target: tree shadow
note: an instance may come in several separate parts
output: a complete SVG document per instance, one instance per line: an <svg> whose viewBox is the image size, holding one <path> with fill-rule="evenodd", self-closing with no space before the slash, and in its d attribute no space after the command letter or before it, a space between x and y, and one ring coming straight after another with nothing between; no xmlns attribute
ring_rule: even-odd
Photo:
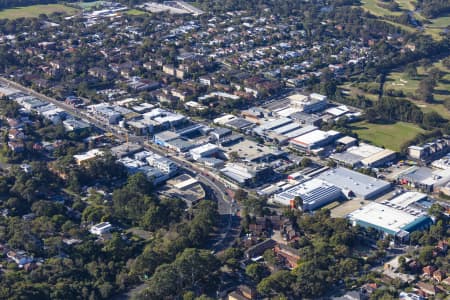
<svg viewBox="0 0 450 300"><path fill-rule="evenodd" d="M448 90L444 90L440 89L436 90L436 88L433 93L439 95L450 95L450 91Z"/></svg>

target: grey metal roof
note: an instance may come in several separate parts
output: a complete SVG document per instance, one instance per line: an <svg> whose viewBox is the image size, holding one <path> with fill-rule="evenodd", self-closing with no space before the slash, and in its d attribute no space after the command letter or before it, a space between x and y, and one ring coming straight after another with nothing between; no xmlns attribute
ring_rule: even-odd
<svg viewBox="0 0 450 300"><path fill-rule="evenodd" d="M350 190L354 192L357 196L365 198L369 198L373 195L380 193L387 190L391 185L390 183L364 174L341 167L339 167L322 173L317 177L325 181L335 185L344 190Z"/></svg>

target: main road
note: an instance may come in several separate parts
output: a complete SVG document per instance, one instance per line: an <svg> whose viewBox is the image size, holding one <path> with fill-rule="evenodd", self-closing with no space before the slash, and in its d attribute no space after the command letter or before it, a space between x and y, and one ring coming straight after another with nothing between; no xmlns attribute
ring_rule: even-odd
<svg viewBox="0 0 450 300"><path fill-rule="evenodd" d="M227 181L208 169L202 168L184 158L168 154L167 149L161 148L155 144L147 142L144 137L125 134L125 129L117 126L111 125L90 115L85 111L67 104L65 102L54 99L8 79L0 76L0 82L25 93L53 104L69 113L90 123L96 127L112 134L122 142L129 141L141 144L145 149L150 150L164 156L168 156L174 161L179 164L180 168L191 175L196 175L197 179L209 190L209 196L217 201L219 214L221 215L220 222L220 233L214 240L210 247L214 252L218 252L231 246L234 242L235 238L239 235L240 229L239 218L236 217L236 213L240 210L238 204L233 201L227 191L227 187L234 186L234 184Z"/></svg>

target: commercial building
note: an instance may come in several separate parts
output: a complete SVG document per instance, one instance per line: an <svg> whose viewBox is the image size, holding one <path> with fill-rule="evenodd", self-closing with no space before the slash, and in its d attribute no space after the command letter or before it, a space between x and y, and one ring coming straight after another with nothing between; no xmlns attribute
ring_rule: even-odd
<svg viewBox="0 0 450 300"><path fill-rule="evenodd" d="M273 170L270 166L262 165L247 164L233 163L227 163L225 167L220 170L223 175L234 182L240 185L245 186L255 186L272 178L273 174Z"/></svg>
<svg viewBox="0 0 450 300"><path fill-rule="evenodd" d="M96 117L104 121L106 121L110 124L118 124L118 122L123 118L122 114L115 110L114 107L106 103L101 103L99 104L91 105L87 107L88 111L90 112Z"/></svg>
<svg viewBox="0 0 450 300"><path fill-rule="evenodd" d="M363 166L368 167L379 167L393 161L396 157L396 152L388 149L385 149L361 142L359 146L353 146L349 148L345 151L341 153L335 153L329 157L338 162L351 167L359 167ZM343 139L339 139L338 142L341 141Z"/></svg>
<svg viewBox="0 0 450 300"><path fill-rule="evenodd" d="M169 159L165 157L155 153L151 152L152 153L148 156L146 158L147 163L151 166L156 168L163 173L171 175L176 173L178 169L178 165L176 163Z"/></svg>
<svg viewBox="0 0 450 300"><path fill-rule="evenodd" d="M424 214L420 215L415 215L403 210L388 206L380 203L372 202L348 215L348 217L354 225L360 225L360 226L373 228L381 231L388 235L388 234L405 240L411 232L424 229L428 227L432 224L431 218Z"/></svg>
<svg viewBox="0 0 450 300"><path fill-rule="evenodd" d="M365 199L372 199L382 195L389 191L392 185L388 182L354 171L341 167L322 172L317 178L321 179L340 188L346 196L356 196Z"/></svg>
<svg viewBox="0 0 450 300"><path fill-rule="evenodd" d="M144 166L140 168L139 167L139 172L142 172L150 182L152 182L155 186L160 184L164 182L170 178L171 174L164 173L157 169L157 168L149 166Z"/></svg>
<svg viewBox="0 0 450 300"><path fill-rule="evenodd" d="M316 126L320 126L321 122L322 122L322 118L317 115L300 112L294 112L296 113L290 115L289 117L297 121L303 125L309 125Z"/></svg>
<svg viewBox="0 0 450 300"><path fill-rule="evenodd" d="M40 100L36 98L29 96L25 96L17 98L14 100L26 110L30 112L33 110L35 110L40 107L48 105L48 103Z"/></svg>
<svg viewBox="0 0 450 300"><path fill-rule="evenodd" d="M214 137L216 141L220 141L228 136L232 135L232 131L231 130L227 128L217 127L218 128L214 128L214 130L209 133L212 137Z"/></svg>
<svg viewBox="0 0 450 300"><path fill-rule="evenodd" d="M426 167L421 167L413 166L398 174L397 177L397 181L401 184L405 184L423 191L426 192L431 192L437 187L443 186L450 181L450 169L436 170Z"/></svg>
<svg viewBox="0 0 450 300"><path fill-rule="evenodd" d="M331 107L324 112L336 118L338 118L350 112L349 108L348 107L344 105L339 105L341 106Z"/></svg>
<svg viewBox="0 0 450 300"><path fill-rule="evenodd" d="M292 207L295 205L294 201L295 197L300 197L303 202L303 207L298 207L306 211L311 211L319 208L327 204L342 198L343 196L341 189L334 185L320 179L315 178L313 179L306 180L280 193L274 195L273 202Z"/></svg>
<svg viewBox="0 0 450 300"><path fill-rule="evenodd" d="M123 165L127 170L127 171L129 174L133 174L137 173L141 171L140 169L145 166L147 165L147 163L140 160L135 159L128 157L124 157L120 159L117 162Z"/></svg>
<svg viewBox="0 0 450 300"><path fill-rule="evenodd" d="M247 119L237 117L224 124L226 126L231 128L235 130L245 130L249 128L254 126L254 123L251 122L246 120Z"/></svg>
<svg viewBox="0 0 450 300"><path fill-rule="evenodd" d="M427 200L428 198L427 194L422 193L418 192L413 192L409 191L404 193L403 193L389 200L383 202L383 204L399 209L407 209L408 207L408 212L410 212L414 214L419 214L420 212L417 207L416 204Z"/></svg>
<svg viewBox="0 0 450 300"><path fill-rule="evenodd" d="M191 149L189 152L194 160L197 160L201 158L212 156L216 154L220 151L219 147L213 144L208 143L201 146Z"/></svg>
<svg viewBox="0 0 450 300"><path fill-rule="evenodd" d="M289 118L285 117L282 118L272 119L270 119L266 120L266 121L256 128L253 130L256 132L263 132L277 129L278 128L284 126L293 122L293 120Z"/></svg>
<svg viewBox="0 0 450 300"><path fill-rule="evenodd" d="M143 119L147 121L151 120L154 121L154 130L155 132L159 131L173 127L177 127L187 122L188 119L184 116L180 114L174 113L164 109L160 108L155 108L150 111L145 113L142 115Z"/></svg>
<svg viewBox="0 0 450 300"><path fill-rule="evenodd" d="M224 146L225 155L229 160L235 154L242 160L248 162L269 162L284 155L286 152L266 146L247 139L243 139L238 142L228 146Z"/></svg>
<svg viewBox="0 0 450 300"><path fill-rule="evenodd" d="M450 169L450 154L447 154L447 155L440 159L436 160L431 163L432 167L433 167L445 170L448 169Z"/></svg>
<svg viewBox="0 0 450 300"><path fill-rule="evenodd" d="M313 93L308 96L300 94L295 94L288 97L290 101L291 107L299 108L301 112L308 113L312 113L324 110L327 106L328 102L327 101L327 97L316 93Z"/></svg>
<svg viewBox="0 0 450 300"><path fill-rule="evenodd" d="M444 155L450 151L450 139L447 137L443 137L445 138L438 139L432 142L427 143L421 146L415 145L408 147L408 155L411 159L424 161L426 162L431 160L436 159Z"/></svg>
<svg viewBox="0 0 450 300"><path fill-rule="evenodd" d="M383 150L375 154L361 160L362 165L366 166L367 167L379 167L391 162L396 158L396 152L393 151L388 149L383 149Z"/></svg>
<svg viewBox="0 0 450 300"><path fill-rule="evenodd" d="M165 147L168 147L167 142L180 138L180 135L174 132L170 131L164 131L154 135L153 140L155 144Z"/></svg>
<svg viewBox="0 0 450 300"><path fill-rule="evenodd" d="M260 124L262 118L264 118L265 114L264 110L258 107L253 107L246 110L242 111L241 115L247 120L251 122L256 124Z"/></svg>
<svg viewBox="0 0 450 300"><path fill-rule="evenodd" d="M336 144L339 146L343 147L343 149L347 149L353 146L357 146L358 142L359 141L355 138L350 136L344 136L336 141Z"/></svg>
<svg viewBox="0 0 450 300"><path fill-rule="evenodd" d="M300 150L305 151L312 151L313 149L317 149L328 145L332 143L341 136L341 133L333 130L327 131L315 130L299 136L293 139L289 142L291 146Z"/></svg>
<svg viewBox="0 0 450 300"><path fill-rule="evenodd" d="M267 120L259 126L253 129L253 133L259 136L268 142L273 142L280 145L285 144L291 139L307 133L317 129L317 127L309 125L303 125L287 117L283 117L283 118Z"/></svg>
<svg viewBox="0 0 450 300"><path fill-rule="evenodd" d="M186 140L181 138L176 138L178 139L171 140L166 142L166 147L180 153L183 153L188 151L194 147L196 146L192 143Z"/></svg>
<svg viewBox="0 0 450 300"><path fill-rule="evenodd" d="M113 155L118 158L121 158L138 152L142 150L144 148L140 145L135 143L123 143L123 144L113 147L110 150L112 155Z"/></svg>

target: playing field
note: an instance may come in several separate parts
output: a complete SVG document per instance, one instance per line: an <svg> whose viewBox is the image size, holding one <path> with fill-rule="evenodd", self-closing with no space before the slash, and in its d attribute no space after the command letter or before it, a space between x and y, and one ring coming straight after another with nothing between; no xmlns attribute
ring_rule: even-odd
<svg viewBox="0 0 450 300"><path fill-rule="evenodd" d="M37 17L41 14L51 14L57 12L65 13L70 15L76 13L78 10L74 8L59 4L49 4L47 5L34 5L25 7L21 7L6 9L0 11L0 19L7 19L28 18Z"/></svg>
<svg viewBox="0 0 450 300"><path fill-rule="evenodd" d="M417 136L417 134L425 132L425 131L416 125L410 123L400 122L393 124L372 124L365 121L352 124L352 128L353 132L357 133L359 138L374 144L378 146L387 148L395 151L399 151L402 145L406 142L411 140Z"/></svg>

